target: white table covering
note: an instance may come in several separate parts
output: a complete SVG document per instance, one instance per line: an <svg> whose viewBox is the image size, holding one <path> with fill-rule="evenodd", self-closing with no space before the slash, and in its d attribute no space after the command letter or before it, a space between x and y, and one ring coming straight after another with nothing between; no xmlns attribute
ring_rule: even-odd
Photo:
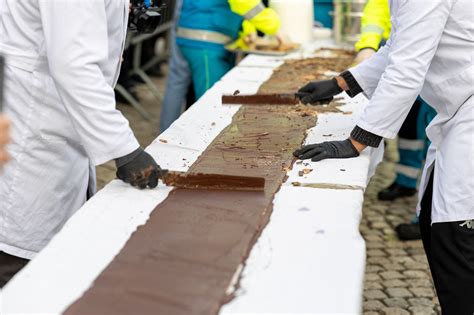
<svg viewBox="0 0 474 315"><path fill-rule="evenodd" d="M245 264L237 269L235 279L242 278L234 300L222 308L221 314L272 314L277 313L340 314L357 314L361 311L365 257L365 244L358 231L363 201L363 191L374 168L381 158L381 150L371 150L353 160L333 160L297 165L288 174L289 178L275 198L274 209L270 222L263 232ZM152 210L166 198L171 189L161 185L155 190L136 190L118 181L113 181L76 213L49 245L0 292L0 314L59 314L80 297L120 251L137 227L146 223ZM163 168L186 171L211 142L231 121L240 106L221 106L220 96L238 89L243 93L255 93L261 85L282 62L282 58L255 56L248 56L239 66L232 70L164 133L147 148ZM318 116L318 124L308 135L307 142L324 141L347 138L366 102L365 98L361 97L349 101L343 108L348 114L326 114ZM294 187L290 184L295 181L305 183L336 184L361 187L350 190ZM307 53L297 53L285 58L310 56L318 44L308 47ZM303 177L297 176L301 168L313 168L313 172ZM230 293L234 283L229 283Z"/></svg>

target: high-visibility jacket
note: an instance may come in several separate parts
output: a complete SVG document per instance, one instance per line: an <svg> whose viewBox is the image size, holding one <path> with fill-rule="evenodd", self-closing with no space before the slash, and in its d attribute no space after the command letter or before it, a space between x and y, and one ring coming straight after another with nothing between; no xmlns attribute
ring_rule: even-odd
<svg viewBox="0 0 474 315"><path fill-rule="evenodd" d="M371 48L375 50L378 50L382 41L388 40L391 30L390 13L389 0L368 0L368 1L364 9L361 25L361 37L355 46L356 51L359 51L365 48Z"/></svg>
<svg viewBox="0 0 474 315"><path fill-rule="evenodd" d="M177 40L178 44L187 46L200 47L223 49L223 45L230 43L238 38L243 22L250 23L258 30L266 34L273 35L280 29L280 19L274 10L265 7L260 0L184 0L177 32Z"/></svg>

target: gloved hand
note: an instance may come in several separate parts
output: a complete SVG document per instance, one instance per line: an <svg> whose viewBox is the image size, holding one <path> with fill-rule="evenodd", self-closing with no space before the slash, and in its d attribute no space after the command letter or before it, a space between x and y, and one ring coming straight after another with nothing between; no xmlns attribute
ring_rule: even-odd
<svg viewBox="0 0 474 315"><path fill-rule="evenodd" d="M253 24L246 20L245 19L242 23L242 29L239 33L239 38L228 46L231 49L238 49L245 50L253 48L251 47L254 43L256 38L257 38L257 30L255 26Z"/></svg>
<svg viewBox="0 0 474 315"><path fill-rule="evenodd" d="M361 50L360 50L354 60L353 66L355 66L372 57L376 52L374 49L370 48L365 48Z"/></svg>
<svg viewBox="0 0 474 315"><path fill-rule="evenodd" d="M135 151L121 158L116 159L117 173L116 172L117 177L125 182L144 190L147 186L154 189L158 184L158 180L165 174L162 170L151 156L142 149L140 148Z"/></svg>
<svg viewBox="0 0 474 315"><path fill-rule="evenodd" d="M310 159L314 162L320 161L326 159L336 159L351 158L356 157L360 155L359 151L355 148L350 139L342 141L333 141L325 142L318 144L309 145L305 146L300 149L295 151L293 155L301 160Z"/></svg>
<svg viewBox="0 0 474 315"><path fill-rule="evenodd" d="M339 86L337 81L334 77L332 80L319 81L315 81L311 82L300 89L296 94L297 97L300 98L301 102L305 104L314 104L318 102L328 102L332 101L334 96L341 93L343 90Z"/></svg>

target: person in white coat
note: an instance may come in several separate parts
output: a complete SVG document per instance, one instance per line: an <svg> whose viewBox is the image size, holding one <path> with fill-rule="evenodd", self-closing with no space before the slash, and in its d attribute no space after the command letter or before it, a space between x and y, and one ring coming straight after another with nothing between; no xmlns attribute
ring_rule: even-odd
<svg viewBox="0 0 474 315"><path fill-rule="evenodd" d="M354 158L367 146L378 147L383 137L394 139L418 94L436 109L437 115L427 129L427 134L432 143L428 155L421 184L418 210L423 241L443 314L474 314L474 90L474 2L470 0L390 0L393 30L387 45L370 59L329 81L313 82L302 88L298 94L304 103L313 103L322 99L327 99L345 90L352 97L362 92L371 99L349 139L305 146L294 153L298 158L318 161L329 158Z"/></svg>
<svg viewBox="0 0 474 315"><path fill-rule="evenodd" d="M152 157L141 149L126 119L115 107L114 88L119 72L127 29L129 10L129 0L30 0L26 1L10 0L0 0L0 53L6 58L5 112L13 122L12 143L9 149L11 160L0 177L0 287L27 260L32 259L62 227L71 215L83 205L95 190L95 166L114 159L118 168L117 177L139 188L156 187L161 170ZM14 262L16 257L19 261L16 269L2 266L2 262ZM6 273L2 280L2 267Z"/></svg>

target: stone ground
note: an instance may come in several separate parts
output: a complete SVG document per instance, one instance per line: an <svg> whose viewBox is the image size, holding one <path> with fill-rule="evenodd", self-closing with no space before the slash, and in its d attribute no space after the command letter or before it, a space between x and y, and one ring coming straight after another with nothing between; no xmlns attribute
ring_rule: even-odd
<svg viewBox="0 0 474 315"><path fill-rule="evenodd" d="M421 241L413 241L405 242L399 241L394 231L394 227L401 223L407 223L414 217L417 197L405 198L391 202L382 202L377 199L377 192L390 185L394 178L394 162L398 159L395 142L389 142L386 151L384 162L380 164L366 191L363 210L363 217L360 228L361 233L366 241L367 253L367 260L364 289L364 315L374 315L378 314L391 315L417 315L440 314L440 311L428 265Z"/></svg>
<svg viewBox="0 0 474 315"><path fill-rule="evenodd" d="M389 142L386 152L386 159L379 167L366 192L361 225L360 230L366 242L367 248L367 263L364 290L364 315L418 315L441 314L421 241L402 242L398 240L393 228L400 223L409 222L415 213L416 198L407 198L393 202L382 202L377 200L377 192L391 183L394 177L394 163L397 159L395 146L393 142ZM141 85L137 89L144 107L155 116L156 121L146 121L130 106L120 104L119 108L129 120L132 128L142 146L148 146L158 135L158 120L161 107L161 102L152 95L145 86ZM112 161L97 168L98 189L100 189L115 178L115 168ZM164 90L164 78L154 78L160 91Z"/></svg>

